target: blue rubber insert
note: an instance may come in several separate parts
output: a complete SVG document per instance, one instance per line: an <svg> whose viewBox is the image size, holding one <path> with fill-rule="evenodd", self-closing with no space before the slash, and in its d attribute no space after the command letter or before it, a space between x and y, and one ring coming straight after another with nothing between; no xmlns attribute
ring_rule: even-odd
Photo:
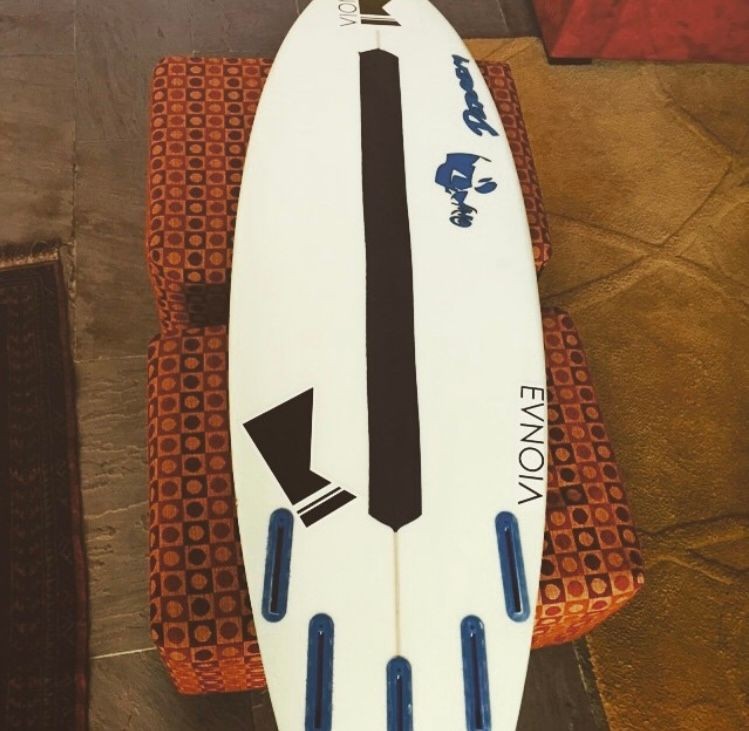
<svg viewBox="0 0 749 731"><path fill-rule="evenodd" d="M387 731L413 731L412 675L410 663L404 657L395 657L387 664Z"/></svg>
<svg viewBox="0 0 749 731"><path fill-rule="evenodd" d="M262 605L262 615L268 622L277 622L283 619L287 611L294 518L292 513L285 509L278 509L272 513L269 523Z"/></svg>
<svg viewBox="0 0 749 731"><path fill-rule="evenodd" d="M481 620L475 616L466 616L461 623L462 651L467 731L491 731L491 716L488 677L486 645L484 626Z"/></svg>
<svg viewBox="0 0 749 731"><path fill-rule="evenodd" d="M333 654L334 642L334 622L328 615L318 614L311 619L309 626L306 692L306 708L305 731L331 731L332 721Z"/></svg>
<svg viewBox="0 0 749 731"><path fill-rule="evenodd" d="M525 575L518 521L514 514L507 512L501 512L497 516L495 521L506 612L512 621L521 622L528 620L531 614Z"/></svg>

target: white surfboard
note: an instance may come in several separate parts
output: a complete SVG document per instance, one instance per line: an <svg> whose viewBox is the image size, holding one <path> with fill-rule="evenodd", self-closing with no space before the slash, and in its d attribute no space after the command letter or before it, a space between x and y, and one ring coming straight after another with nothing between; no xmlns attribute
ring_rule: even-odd
<svg viewBox="0 0 749 731"><path fill-rule="evenodd" d="M235 239L230 324L230 404L233 463L242 544L258 634L274 710L280 731L485 731L515 728L525 679L542 550L546 479L546 384L536 276L522 196L504 130L480 71L456 33L427 0L313 0L292 28L278 54L261 99L248 150Z"/></svg>

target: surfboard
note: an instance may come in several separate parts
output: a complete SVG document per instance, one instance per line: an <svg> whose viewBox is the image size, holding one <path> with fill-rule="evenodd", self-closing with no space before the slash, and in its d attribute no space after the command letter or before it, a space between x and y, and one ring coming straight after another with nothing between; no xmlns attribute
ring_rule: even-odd
<svg viewBox="0 0 749 731"><path fill-rule="evenodd" d="M542 549L546 482L546 385L538 292L524 204L506 135L480 70L451 26L427 0L313 0L291 29L276 58L256 113L241 190L234 250L229 336L229 385L233 466L242 546L258 636L274 710L280 731L484 731L515 728L530 648Z"/></svg>

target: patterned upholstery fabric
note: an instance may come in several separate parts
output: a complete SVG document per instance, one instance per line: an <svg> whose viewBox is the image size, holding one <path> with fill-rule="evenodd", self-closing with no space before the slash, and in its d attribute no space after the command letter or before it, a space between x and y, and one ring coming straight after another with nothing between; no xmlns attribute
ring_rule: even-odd
<svg viewBox="0 0 749 731"><path fill-rule="evenodd" d="M270 61L261 60L166 58L157 66L153 82L148 194L147 258L163 331L149 347L149 418L150 582L152 636L179 692L189 693L251 689L265 686L246 586L234 506L227 414L226 327L234 220L247 140ZM543 312L549 372L550 472L546 542L533 646L549 645L580 637L631 598L643 581L639 548L612 450L599 412L581 344L569 316L559 310ZM481 64L506 128L526 202L537 269L540 273L551 252L540 192L516 91L507 65Z"/></svg>
<svg viewBox="0 0 749 731"><path fill-rule="evenodd" d="M247 142L260 95L270 67L270 61L258 59L202 59L166 58L155 68L152 86L150 151L148 173L147 257L162 327L225 323L227 318L229 280L235 216Z"/></svg>
<svg viewBox="0 0 749 731"><path fill-rule="evenodd" d="M265 683L253 625L239 541L232 481L228 417L226 325L203 328L186 328L177 334L157 337L150 344L148 358L148 438L150 530L150 597L152 638L157 645L178 689L186 694L262 687Z"/></svg>
<svg viewBox="0 0 749 731"><path fill-rule="evenodd" d="M260 59L193 59L166 57L155 69L152 87L150 152L148 174L147 257L162 327L226 323L234 223L246 148L257 104L272 62ZM538 181L514 83L506 64L481 64L506 129L528 210L535 260L539 272L550 256L550 244Z"/></svg>
<svg viewBox="0 0 749 731"><path fill-rule="evenodd" d="M549 474L546 529L534 634L534 648L578 639L631 599L644 582L642 557L632 517L628 507L622 481L598 404L581 341L570 316L562 309L546 308L542 312L549 393Z"/></svg>

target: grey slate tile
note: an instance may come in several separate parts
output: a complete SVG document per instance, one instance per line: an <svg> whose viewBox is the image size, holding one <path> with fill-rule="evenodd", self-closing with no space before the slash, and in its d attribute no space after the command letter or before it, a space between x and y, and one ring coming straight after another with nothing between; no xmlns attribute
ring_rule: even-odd
<svg viewBox="0 0 749 731"><path fill-rule="evenodd" d="M252 713L256 731L277 731L277 727L269 694L265 691L252 693Z"/></svg>
<svg viewBox="0 0 749 731"><path fill-rule="evenodd" d="M93 660L90 696L90 731L229 731L255 731L251 713L251 693L217 694L202 696L182 696L175 691L156 651Z"/></svg>
<svg viewBox="0 0 749 731"><path fill-rule="evenodd" d="M296 0L188 0L192 32L193 51L198 55L232 55L274 57L283 38L297 17Z"/></svg>
<svg viewBox="0 0 749 731"><path fill-rule="evenodd" d="M74 45L74 0L4 0L0 6L0 56L17 55L49 55L72 54Z"/></svg>
<svg viewBox="0 0 749 731"><path fill-rule="evenodd" d="M509 35L509 31L506 21L496 0L433 0L433 4L439 9L462 38L473 38L504 37Z"/></svg>
<svg viewBox="0 0 749 731"><path fill-rule="evenodd" d="M92 656L141 648L151 645L148 630L148 562L146 436L146 363L143 357L93 361L77 364L80 455L86 545L90 593L90 650Z"/></svg>
<svg viewBox="0 0 749 731"><path fill-rule="evenodd" d="M155 307L146 269L144 243L145 211L145 172L146 138L137 142L91 142L78 144L76 227L77 290L76 295L76 356L80 361L95 358L144 354L150 337L157 332Z"/></svg>
<svg viewBox="0 0 749 731"><path fill-rule="evenodd" d="M0 242L17 243L56 238L69 241L72 230L74 130L74 61L72 56L15 56L0 58L0 147L0 180L3 184L0 199Z"/></svg>
<svg viewBox="0 0 749 731"><path fill-rule="evenodd" d="M81 141L130 139L143 143L147 132L147 103L151 72L158 59L165 55L182 55L190 53L190 23L185 0L121 0L117 2L102 2L98 0L77 0L77 79L78 83L77 138Z"/></svg>
<svg viewBox="0 0 749 731"><path fill-rule="evenodd" d="M506 21L508 29L508 35L512 37L535 36L539 36L540 32L537 21L535 11L532 4L532 0L497 0L499 4Z"/></svg>
<svg viewBox="0 0 749 731"><path fill-rule="evenodd" d="M531 654L523 701L517 731L607 731L608 727L596 698L589 695L573 644L569 644L535 650Z"/></svg>

